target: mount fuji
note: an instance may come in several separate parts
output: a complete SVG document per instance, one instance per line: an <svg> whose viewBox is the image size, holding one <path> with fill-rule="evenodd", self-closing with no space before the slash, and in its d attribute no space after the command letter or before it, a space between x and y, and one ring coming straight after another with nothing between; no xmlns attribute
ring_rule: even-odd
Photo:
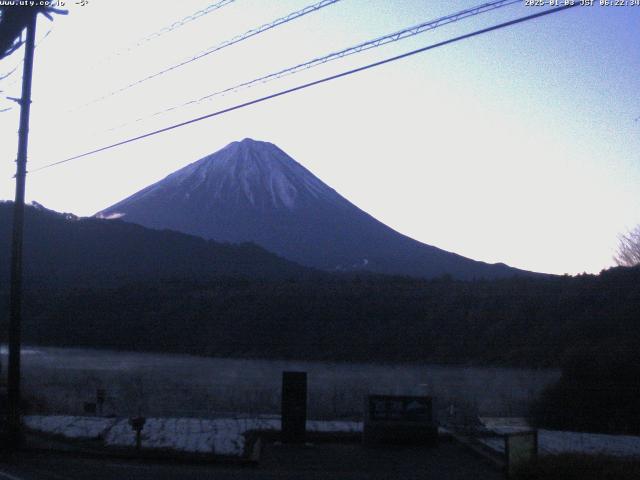
<svg viewBox="0 0 640 480"><path fill-rule="evenodd" d="M493 278L532 274L503 264L489 264L469 259L414 240L393 230L354 205L316 177L274 144L248 139L236 142L181 169L97 214L101 218L116 218L156 229L170 229L222 242L240 243L253 242L285 258L303 265L331 271L369 270L374 272L431 278L447 274L459 279Z"/></svg>

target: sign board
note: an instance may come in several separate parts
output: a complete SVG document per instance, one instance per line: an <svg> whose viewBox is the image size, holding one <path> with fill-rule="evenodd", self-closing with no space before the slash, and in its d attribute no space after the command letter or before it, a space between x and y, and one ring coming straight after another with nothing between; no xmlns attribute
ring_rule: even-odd
<svg viewBox="0 0 640 480"><path fill-rule="evenodd" d="M519 467L531 461L536 458L538 451L538 435L536 430L532 431L512 433L505 436L505 449L507 469L509 475L513 474Z"/></svg>
<svg viewBox="0 0 640 480"><path fill-rule="evenodd" d="M369 419L373 421L392 421L432 423L432 400L430 397L410 396L390 396L374 395L369 397Z"/></svg>
<svg viewBox="0 0 640 480"><path fill-rule="evenodd" d="M417 444L432 444L437 442L438 431L432 416L432 398L425 396L395 396L374 395L367 397L363 437L365 444L394 443Z"/></svg>
<svg viewBox="0 0 640 480"><path fill-rule="evenodd" d="M305 441L307 409L307 372L283 372L282 385L281 429L282 441L290 443L301 443Z"/></svg>

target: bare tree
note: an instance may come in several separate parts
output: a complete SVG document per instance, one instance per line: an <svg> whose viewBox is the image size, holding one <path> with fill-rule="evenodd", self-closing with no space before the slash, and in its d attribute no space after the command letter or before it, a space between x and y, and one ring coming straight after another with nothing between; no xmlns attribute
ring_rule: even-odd
<svg viewBox="0 0 640 480"><path fill-rule="evenodd" d="M614 260L618 266L631 266L640 265L640 224L626 234L620 234L618 238L619 242L616 254L614 256Z"/></svg>

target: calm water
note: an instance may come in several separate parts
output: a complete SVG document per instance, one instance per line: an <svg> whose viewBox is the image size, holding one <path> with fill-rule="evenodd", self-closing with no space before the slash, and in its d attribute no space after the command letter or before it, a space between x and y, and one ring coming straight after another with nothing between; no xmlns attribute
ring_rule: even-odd
<svg viewBox="0 0 640 480"><path fill-rule="evenodd" d="M436 409L446 409L452 404L469 406L484 416L509 416L526 414L528 405L544 387L558 378L559 372L555 370L541 370L430 365L339 363L207 358L184 355L155 354L47 347L24 347L22 356L24 396L29 400L29 410L34 413L77 414L83 412L85 402L95 402L97 388L106 392L103 413L121 415L137 414L171 416L214 416L230 414L278 414L282 372L289 370L308 372L309 414L310 418L356 418L361 417L364 397L368 394L431 395L436 399ZM2 348L3 372L6 365L6 349Z"/></svg>

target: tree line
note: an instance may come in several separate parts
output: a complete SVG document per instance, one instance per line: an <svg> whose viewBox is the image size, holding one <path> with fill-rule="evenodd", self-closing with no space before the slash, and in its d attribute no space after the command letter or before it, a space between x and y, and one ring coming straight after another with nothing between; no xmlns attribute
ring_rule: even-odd
<svg viewBox="0 0 640 480"><path fill-rule="evenodd" d="M601 352L637 352L640 345L640 268L616 267L596 275L466 281L457 281L447 277L431 280L365 274L327 275L270 280L258 280L241 276L222 276L214 280L177 279L137 282L115 287L37 288L29 290L25 301L24 341L38 345L85 346L140 351L179 352L212 356L222 356L382 362L426 362L544 367L561 366L576 355L595 355ZM6 293L1 307L6 311Z"/></svg>

